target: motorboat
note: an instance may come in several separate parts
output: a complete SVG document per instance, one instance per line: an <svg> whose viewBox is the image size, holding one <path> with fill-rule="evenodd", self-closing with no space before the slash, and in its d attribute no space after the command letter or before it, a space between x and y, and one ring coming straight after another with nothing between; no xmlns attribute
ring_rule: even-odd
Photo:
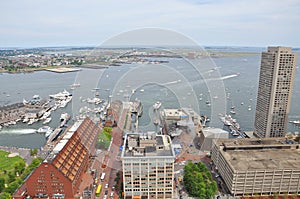
<svg viewBox="0 0 300 199"><path fill-rule="evenodd" d="M154 110L158 110L161 106L161 102L157 101L153 106Z"/></svg>
<svg viewBox="0 0 300 199"><path fill-rule="evenodd" d="M63 100L70 96L71 96L73 95L69 93L69 92L65 90L62 92L60 92L56 94L50 95L48 96L51 98L59 100Z"/></svg>
<svg viewBox="0 0 300 199"><path fill-rule="evenodd" d="M50 116L48 119L47 117L43 123L44 124L48 124L52 119Z"/></svg>
<svg viewBox="0 0 300 199"><path fill-rule="evenodd" d="M45 133L50 130L52 130L52 128L48 126L42 126L44 127L40 127L37 131L39 133Z"/></svg>

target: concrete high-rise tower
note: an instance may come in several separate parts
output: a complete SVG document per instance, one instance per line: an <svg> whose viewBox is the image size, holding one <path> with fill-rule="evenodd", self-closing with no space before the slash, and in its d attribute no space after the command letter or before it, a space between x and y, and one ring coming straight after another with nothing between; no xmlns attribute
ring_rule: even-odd
<svg viewBox="0 0 300 199"><path fill-rule="evenodd" d="M170 137L166 135L158 135L154 132L150 132L141 134L131 133L126 135L121 157L122 159L123 174L124 194L125 199L150 199L154 198L169 199L173 198L174 166L175 156Z"/></svg>
<svg viewBox="0 0 300 199"><path fill-rule="evenodd" d="M293 83L295 70L296 60L297 55L292 52L291 48L287 47L268 47L268 51L262 53L260 73L255 119L254 128L254 132L257 136L262 137L283 137L286 131L291 100Z"/></svg>

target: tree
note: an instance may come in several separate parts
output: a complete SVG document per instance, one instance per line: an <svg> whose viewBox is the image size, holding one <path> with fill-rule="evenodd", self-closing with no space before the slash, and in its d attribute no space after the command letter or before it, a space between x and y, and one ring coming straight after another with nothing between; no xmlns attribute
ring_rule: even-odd
<svg viewBox="0 0 300 199"><path fill-rule="evenodd" d="M16 177L14 173L13 172L9 172L8 175L8 183L10 183L14 181L15 181Z"/></svg>
<svg viewBox="0 0 300 199"><path fill-rule="evenodd" d="M190 161L185 167L184 169L185 173L184 178L184 185L190 196L197 197L201 199L212 198L217 190L217 184L216 182L212 180L212 177L209 170L208 169L203 163L199 162L198 164L194 164Z"/></svg>
<svg viewBox="0 0 300 199"><path fill-rule="evenodd" d="M0 199L11 199L12 198L10 194L6 192L5 192L1 194L0 195Z"/></svg>
<svg viewBox="0 0 300 199"><path fill-rule="evenodd" d="M5 186L5 179L2 177L0 177L0 192L2 192L4 190Z"/></svg>
<svg viewBox="0 0 300 199"><path fill-rule="evenodd" d="M16 174L17 172L20 176L24 171L25 169L25 165L26 166L24 161L20 161L22 162L19 162L14 165L15 173Z"/></svg>
<svg viewBox="0 0 300 199"><path fill-rule="evenodd" d="M9 186L4 190L7 192L11 194L13 194L20 185L20 181L15 181L9 184Z"/></svg>

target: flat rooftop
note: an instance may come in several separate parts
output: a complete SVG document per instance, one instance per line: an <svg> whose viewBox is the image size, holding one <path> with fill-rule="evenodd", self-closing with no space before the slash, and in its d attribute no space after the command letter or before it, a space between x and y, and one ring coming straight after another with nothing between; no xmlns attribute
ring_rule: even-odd
<svg viewBox="0 0 300 199"><path fill-rule="evenodd" d="M268 150L255 150L233 151L229 151L223 152L225 159L230 162L231 166L235 171L258 170L267 170L274 169L278 170L283 169L300 169L300 151L295 149L288 149L276 150L270 149Z"/></svg>
<svg viewBox="0 0 300 199"><path fill-rule="evenodd" d="M300 144L294 142L294 141L283 138L265 138L261 139L255 138L250 139L220 139L216 141L217 144L220 148L220 150L226 160L231 166L235 171L258 170L274 169L278 170L283 169L300 169Z"/></svg>
<svg viewBox="0 0 300 199"><path fill-rule="evenodd" d="M163 112L163 116L168 117L177 117L186 118L189 116L181 109L163 109L162 114Z"/></svg>
<svg viewBox="0 0 300 199"><path fill-rule="evenodd" d="M123 149L122 154L122 158L131 157L155 157L155 158L159 157L172 156L175 158L175 155L173 149L171 140L169 136L165 135L158 135L157 136L155 132L149 132L145 133L134 133L130 134L130 133L126 135Z"/></svg>

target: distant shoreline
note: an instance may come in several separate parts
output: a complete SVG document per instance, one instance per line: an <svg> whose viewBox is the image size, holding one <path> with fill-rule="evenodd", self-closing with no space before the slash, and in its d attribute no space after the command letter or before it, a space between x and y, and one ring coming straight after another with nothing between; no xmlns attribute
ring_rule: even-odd
<svg viewBox="0 0 300 199"><path fill-rule="evenodd" d="M66 66L52 67L54 66L46 67L32 68L28 68L21 70L11 71L3 69L0 69L0 75L4 73L11 74L29 73L32 73L38 71L45 71L59 73L77 72L82 70L81 68L101 69L108 68L108 66L91 65L82 65L78 66Z"/></svg>

